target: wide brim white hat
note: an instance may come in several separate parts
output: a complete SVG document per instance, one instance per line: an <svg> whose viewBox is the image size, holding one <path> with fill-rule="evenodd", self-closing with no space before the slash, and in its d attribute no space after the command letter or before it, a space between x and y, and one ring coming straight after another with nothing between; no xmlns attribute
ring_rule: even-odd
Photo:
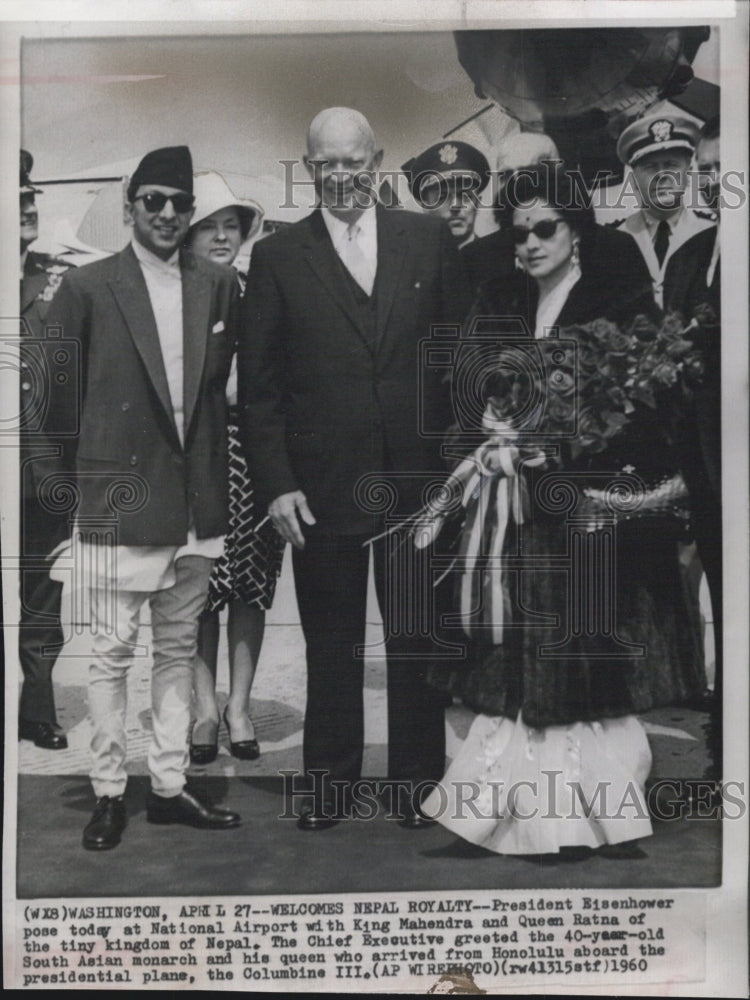
<svg viewBox="0 0 750 1000"><path fill-rule="evenodd" d="M218 211L230 207L236 208L247 217L249 230L246 239L250 239L259 231L265 213L261 205L252 199L239 197L234 194L219 172L209 170L194 173L194 186L195 210L191 222L191 227Z"/></svg>

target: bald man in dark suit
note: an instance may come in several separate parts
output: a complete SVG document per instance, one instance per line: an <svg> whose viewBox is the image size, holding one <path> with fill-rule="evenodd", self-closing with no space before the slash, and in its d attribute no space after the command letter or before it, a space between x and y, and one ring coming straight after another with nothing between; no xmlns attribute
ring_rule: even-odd
<svg viewBox="0 0 750 1000"><path fill-rule="evenodd" d="M420 370L420 342L430 337L433 324L460 322L468 304L454 242L444 221L376 205L354 181L374 176L383 158L366 118L350 108L329 108L311 123L306 160L321 202L310 216L255 246L244 305L244 334L239 341L240 424L255 485L281 535L292 543L296 591L307 648L307 699L303 750L306 775L322 770L326 777L317 802L305 807L298 821L303 830L320 830L331 826L338 814L332 780L350 789L361 776L364 737L363 666L369 540L382 532L385 517L366 502L363 486L374 473L394 502L389 514L410 514L423 505L422 491L431 474L441 480L438 436L424 436L421 427L440 433L449 423L446 388L435 373ZM400 605L401 569L382 538L373 544L375 580L384 623L388 670L388 776L412 785L442 776L445 750L444 697L424 682L433 649L431 636L422 633L424 609L414 586ZM403 823L414 828L425 823L408 794L403 800ZM424 573L429 553L420 553L407 541L413 572ZM399 619L415 615L413 635Z"/></svg>

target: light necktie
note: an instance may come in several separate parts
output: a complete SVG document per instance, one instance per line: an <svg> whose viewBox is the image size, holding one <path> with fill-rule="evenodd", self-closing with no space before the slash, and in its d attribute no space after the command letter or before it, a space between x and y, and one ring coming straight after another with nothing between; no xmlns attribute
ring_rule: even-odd
<svg viewBox="0 0 750 1000"><path fill-rule="evenodd" d="M659 265L662 265L667 254L671 235L671 230L667 220L661 220L658 224L654 244L654 248Z"/></svg>
<svg viewBox="0 0 750 1000"><path fill-rule="evenodd" d="M368 259L361 246L360 239L362 231L358 223L353 223L347 228L346 237L342 244L341 258L350 273L359 286L365 291L367 295L371 295L374 283L376 262Z"/></svg>

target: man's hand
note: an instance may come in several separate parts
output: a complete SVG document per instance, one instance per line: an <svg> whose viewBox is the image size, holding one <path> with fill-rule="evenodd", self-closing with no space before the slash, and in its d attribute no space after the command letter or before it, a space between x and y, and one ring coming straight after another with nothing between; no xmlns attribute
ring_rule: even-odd
<svg viewBox="0 0 750 1000"><path fill-rule="evenodd" d="M304 493L300 491L295 491L278 496L269 506L268 511L274 525L283 538L298 548L304 548L305 542L298 518L298 512L304 522L309 525L314 525L316 520L309 509Z"/></svg>

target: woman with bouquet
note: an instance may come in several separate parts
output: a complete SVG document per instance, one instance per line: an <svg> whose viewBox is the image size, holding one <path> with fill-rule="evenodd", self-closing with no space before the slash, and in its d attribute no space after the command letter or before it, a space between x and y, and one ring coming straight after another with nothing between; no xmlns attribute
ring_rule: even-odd
<svg viewBox="0 0 750 1000"><path fill-rule="evenodd" d="M466 740L441 783L424 803L423 811L469 841L499 853L543 855L583 846L619 856L643 856L635 841L652 833L643 793L652 757L638 713L683 701L702 690L702 660L698 627L685 596L677 558L680 507L679 480L661 409L692 361L677 326L659 328L648 281L618 268L619 261L597 259L589 250L596 233L591 209L579 207L565 175L558 172L555 184L518 186L510 213L518 268L516 278L483 285L469 321L472 387L456 372L457 412L474 412L479 437L464 433L453 438L460 461L452 481L463 494L466 516L457 566L462 625L472 641L463 701L478 713Z"/></svg>

